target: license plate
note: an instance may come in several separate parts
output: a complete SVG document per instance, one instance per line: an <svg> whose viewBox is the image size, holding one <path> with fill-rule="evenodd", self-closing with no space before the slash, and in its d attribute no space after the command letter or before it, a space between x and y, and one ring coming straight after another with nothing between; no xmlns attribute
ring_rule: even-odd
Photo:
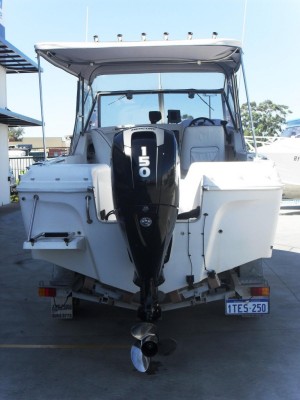
<svg viewBox="0 0 300 400"><path fill-rule="evenodd" d="M69 298L63 297L55 297L51 299L51 313L53 318L62 319L72 319L73 317L73 308L72 297L67 297Z"/></svg>
<svg viewBox="0 0 300 400"><path fill-rule="evenodd" d="M226 299L225 306L225 315L240 315L249 314L253 315L268 314L269 312L269 299L256 299L250 298L252 299Z"/></svg>

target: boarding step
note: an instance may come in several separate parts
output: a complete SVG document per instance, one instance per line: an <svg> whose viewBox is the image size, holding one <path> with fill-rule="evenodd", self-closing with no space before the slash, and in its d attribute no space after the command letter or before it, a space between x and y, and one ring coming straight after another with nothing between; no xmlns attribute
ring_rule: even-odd
<svg viewBox="0 0 300 400"><path fill-rule="evenodd" d="M85 250L85 237L76 235L74 232L43 232L35 236L24 242L23 249L28 250L81 250Z"/></svg>

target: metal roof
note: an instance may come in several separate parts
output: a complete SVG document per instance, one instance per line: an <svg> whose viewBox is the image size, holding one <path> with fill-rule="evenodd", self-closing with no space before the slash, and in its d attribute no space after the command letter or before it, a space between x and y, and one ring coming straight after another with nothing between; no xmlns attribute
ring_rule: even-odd
<svg viewBox="0 0 300 400"><path fill-rule="evenodd" d="M41 126L42 122L38 120L21 115L6 109L0 108L0 124L3 124L8 126L8 127L29 126Z"/></svg>
<svg viewBox="0 0 300 400"><path fill-rule="evenodd" d="M38 72L38 65L2 37L0 37L0 65L6 69L6 74L17 73L34 73Z"/></svg>

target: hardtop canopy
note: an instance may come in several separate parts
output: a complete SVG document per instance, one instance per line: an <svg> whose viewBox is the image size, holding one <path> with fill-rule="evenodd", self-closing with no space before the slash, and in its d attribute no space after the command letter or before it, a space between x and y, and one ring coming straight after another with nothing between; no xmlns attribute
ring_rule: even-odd
<svg viewBox="0 0 300 400"><path fill-rule="evenodd" d="M91 84L97 75L106 75L140 73L171 72L221 72L228 76L237 71L240 67L242 52L240 42L230 39L194 39L190 40L169 41L113 42L72 42L40 43L35 45L36 52L49 62L71 74L85 79Z"/></svg>

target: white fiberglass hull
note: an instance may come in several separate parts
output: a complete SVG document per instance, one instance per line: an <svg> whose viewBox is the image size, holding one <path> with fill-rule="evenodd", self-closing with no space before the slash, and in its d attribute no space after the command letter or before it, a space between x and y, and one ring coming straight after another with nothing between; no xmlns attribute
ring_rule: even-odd
<svg viewBox="0 0 300 400"><path fill-rule="evenodd" d="M207 270L212 269L218 274L257 259L271 256L272 249L281 197L281 185L271 162L265 161L255 162L193 163L185 179L180 182L180 212L186 212L200 205L200 217L196 219L177 221L174 231L170 257L164 268L165 282L158 288L166 294L187 287L186 276L193 275L196 283L207 279ZM19 189L22 211L28 238L23 247L32 250L33 257L43 259L65 268L95 279L105 285L132 293L138 292L138 287L133 283L134 267L130 259L117 222L113 219L105 221L100 218L101 210L109 211L113 209L109 166L102 164L97 165L58 163L31 167L30 171L23 177ZM69 235L67 240L62 234Z"/></svg>
<svg viewBox="0 0 300 400"><path fill-rule="evenodd" d="M286 198L300 198L300 139L292 137L290 138L280 138L272 143L258 148L258 153L265 156L273 161L274 161L280 177L284 185L283 192L283 196Z"/></svg>

